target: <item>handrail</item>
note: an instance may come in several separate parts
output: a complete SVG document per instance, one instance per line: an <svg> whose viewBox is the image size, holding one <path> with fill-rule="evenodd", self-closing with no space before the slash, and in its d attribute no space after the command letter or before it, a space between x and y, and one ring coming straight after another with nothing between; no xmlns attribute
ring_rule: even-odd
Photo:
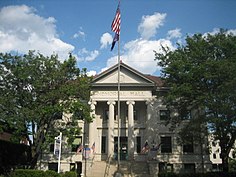
<svg viewBox="0 0 236 177"><path fill-rule="evenodd" d="M106 166L105 170L104 177L108 177L109 175L110 166L111 158L111 154L107 157L106 162Z"/></svg>

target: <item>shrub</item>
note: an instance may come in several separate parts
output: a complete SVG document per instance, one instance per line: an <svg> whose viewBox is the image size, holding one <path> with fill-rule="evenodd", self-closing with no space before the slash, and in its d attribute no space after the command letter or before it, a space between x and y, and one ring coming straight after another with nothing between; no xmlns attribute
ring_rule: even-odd
<svg viewBox="0 0 236 177"><path fill-rule="evenodd" d="M69 171L67 172L66 172L60 176L64 177L77 177L77 173L73 171Z"/></svg>
<svg viewBox="0 0 236 177"><path fill-rule="evenodd" d="M45 171L38 170L24 169L17 169L12 173L11 173L10 177L60 177L60 175L54 171L49 171L51 170Z"/></svg>
<svg viewBox="0 0 236 177"><path fill-rule="evenodd" d="M60 176L57 172L50 170L48 170L44 172L44 177L60 177Z"/></svg>
<svg viewBox="0 0 236 177"><path fill-rule="evenodd" d="M210 172L206 173L192 173L194 174L188 173L182 173L178 174L172 173L160 173L158 177L236 177L236 173L230 172L226 173L222 172Z"/></svg>
<svg viewBox="0 0 236 177"><path fill-rule="evenodd" d="M178 177L178 175L174 173L168 172L161 172L163 173L159 173L159 177Z"/></svg>
<svg viewBox="0 0 236 177"><path fill-rule="evenodd" d="M11 173L10 177L40 177L44 176L43 173L45 172L38 170L32 170L26 169L28 170L22 169L17 169L12 173Z"/></svg>

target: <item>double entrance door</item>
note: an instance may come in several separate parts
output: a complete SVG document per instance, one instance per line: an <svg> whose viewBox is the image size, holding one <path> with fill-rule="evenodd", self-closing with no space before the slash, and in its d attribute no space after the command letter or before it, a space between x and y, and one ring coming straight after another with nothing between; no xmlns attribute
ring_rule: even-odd
<svg viewBox="0 0 236 177"><path fill-rule="evenodd" d="M127 160L128 158L128 138L126 137L120 137L120 146L119 150L120 154L120 160ZM118 137L114 137L114 154L116 161L118 158Z"/></svg>

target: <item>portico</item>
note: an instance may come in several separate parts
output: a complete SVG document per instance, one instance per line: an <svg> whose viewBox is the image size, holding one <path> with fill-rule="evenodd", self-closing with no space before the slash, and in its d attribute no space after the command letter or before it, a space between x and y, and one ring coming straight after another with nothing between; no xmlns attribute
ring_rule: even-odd
<svg viewBox="0 0 236 177"><path fill-rule="evenodd" d="M146 141L144 140L145 134L145 123L148 115L146 101L153 99L152 93L154 86L154 82L142 74L136 71L124 64L121 64L121 75L120 73L121 81L121 89L119 93L120 103L120 118L119 120L117 111L118 103L117 78L118 74L116 65L93 79L90 104L93 111L94 121L89 124L89 143L91 147L94 142L96 143L96 150L97 158L101 158L104 156L111 156L115 157L117 152L118 124L118 120L120 125L119 129L122 142L119 150L125 153L126 158L122 159L133 159L135 154L140 151L141 145Z"/></svg>

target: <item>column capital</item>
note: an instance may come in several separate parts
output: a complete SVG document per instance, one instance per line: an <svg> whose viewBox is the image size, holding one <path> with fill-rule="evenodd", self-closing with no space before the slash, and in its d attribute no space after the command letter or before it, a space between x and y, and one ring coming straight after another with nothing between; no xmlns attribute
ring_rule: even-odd
<svg viewBox="0 0 236 177"><path fill-rule="evenodd" d="M106 104L111 105L111 104L114 105L117 103L113 100L110 100L106 102L108 103Z"/></svg>
<svg viewBox="0 0 236 177"><path fill-rule="evenodd" d="M97 105L97 102L95 100L91 100L87 103L90 105Z"/></svg>
<svg viewBox="0 0 236 177"><path fill-rule="evenodd" d="M129 104L134 105L135 103L135 101L132 101L130 100L126 102L127 105L131 105Z"/></svg>

